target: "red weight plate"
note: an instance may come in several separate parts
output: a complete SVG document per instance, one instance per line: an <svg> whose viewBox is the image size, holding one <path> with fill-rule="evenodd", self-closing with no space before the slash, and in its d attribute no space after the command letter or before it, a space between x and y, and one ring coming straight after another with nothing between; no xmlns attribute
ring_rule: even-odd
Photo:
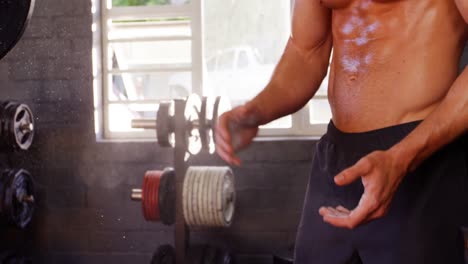
<svg viewBox="0 0 468 264"><path fill-rule="evenodd" d="M142 207L144 218L148 221L160 221L160 207L158 202L159 200L159 187L161 178L163 171L147 171L145 174L143 183L142 192Z"/></svg>

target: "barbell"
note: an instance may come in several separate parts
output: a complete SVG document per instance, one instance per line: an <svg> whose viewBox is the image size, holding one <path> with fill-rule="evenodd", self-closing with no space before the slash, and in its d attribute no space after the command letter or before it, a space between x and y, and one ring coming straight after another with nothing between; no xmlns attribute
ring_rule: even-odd
<svg viewBox="0 0 468 264"><path fill-rule="evenodd" d="M17 43L23 34L28 23L31 18L34 8L35 0L0 0L0 59L2 59Z"/></svg>
<svg viewBox="0 0 468 264"><path fill-rule="evenodd" d="M228 227L231 223L234 216L235 206L235 194L234 177L230 168L226 167L189 167L184 178L183 187L183 195L182 199L184 219L189 227ZM172 168L167 168L163 171L147 171L144 176L143 185L141 189L133 189L131 195L132 200L141 202L144 218L148 221L152 221L161 222L166 225L172 225L175 220L175 174Z"/></svg>
<svg viewBox="0 0 468 264"><path fill-rule="evenodd" d="M187 152L193 155L197 154L203 149L213 154L215 150L214 138L214 134L219 116L226 111L230 109L230 105L228 101L222 97L216 97L214 100L208 96L201 99L197 94L192 94L184 100L184 116L176 116L174 109L174 101L170 101L160 102L157 114L156 119L134 119L131 124L132 128L151 129L155 129L159 145L163 147L175 147L175 119L183 118L186 124L184 129L185 139L184 143L187 148Z"/></svg>
<svg viewBox="0 0 468 264"><path fill-rule="evenodd" d="M34 184L30 173L23 169L6 169L1 173L0 180L0 216L10 224L14 225L20 228L24 228L31 222L35 207Z"/></svg>

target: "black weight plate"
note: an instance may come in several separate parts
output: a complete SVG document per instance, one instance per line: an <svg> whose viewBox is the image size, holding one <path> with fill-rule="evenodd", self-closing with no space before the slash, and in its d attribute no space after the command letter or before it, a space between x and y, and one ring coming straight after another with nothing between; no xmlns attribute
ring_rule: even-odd
<svg viewBox="0 0 468 264"><path fill-rule="evenodd" d="M35 0L0 0L0 60L14 47L21 37L24 32L27 25L32 15L34 7Z"/></svg>
<svg viewBox="0 0 468 264"><path fill-rule="evenodd" d="M161 177L161 182L159 188L159 196L160 216L161 222L166 225L170 225L174 224L175 220L175 199L176 195L175 184L175 173L174 169L170 168L166 168L163 173Z"/></svg>
<svg viewBox="0 0 468 264"><path fill-rule="evenodd" d="M19 170L12 170L10 173L10 177L7 188L5 194L5 199L4 203L5 209L5 214L7 218L10 223L15 225L20 228L24 228L28 225L32 218L34 210L35 205L34 196L34 187L31 175L25 170L21 169Z"/></svg>
<svg viewBox="0 0 468 264"><path fill-rule="evenodd" d="M160 103L159 108L157 114L157 122L156 120L157 128L157 139L160 146L165 147L173 147L173 144L170 139L170 134L175 131L174 130L173 118L170 114L171 103L169 102L164 102Z"/></svg>
<svg viewBox="0 0 468 264"><path fill-rule="evenodd" d="M174 248L170 245L161 245L153 255L151 262L151 264L175 264L175 253Z"/></svg>
<svg viewBox="0 0 468 264"><path fill-rule="evenodd" d="M202 99L202 103L200 111L199 120L199 126L200 124L199 131L200 137L201 139L202 147L205 151L209 151L210 138L210 128L208 123L207 112L208 97L203 97Z"/></svg>
<svg viewBox="0 0 468 264"><path fill-rule="evenodd" d="M11 147L16 149L27 150L31 145L33 140L34 134L34 118L32 112L28 106L24 104L15 104L7 108L7 116L10 122L8 126L9 135L8 137L8 141L11 145Z"/></svg>

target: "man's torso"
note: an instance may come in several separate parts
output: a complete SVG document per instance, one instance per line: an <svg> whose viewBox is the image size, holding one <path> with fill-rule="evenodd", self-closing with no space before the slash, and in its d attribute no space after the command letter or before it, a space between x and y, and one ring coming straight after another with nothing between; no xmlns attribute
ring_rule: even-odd
<svg viewBox="0 0 468 264"><path fill-rule="evenodd" d="M424 119L443 99L457 76L459 59L466 40L466 25L453 0L321 0L323 5L333 10L332 24L333 40L333 54L329 84L329 99L333 114L333 121L339 129L349 132L360 132L412 121Z"/></svg>

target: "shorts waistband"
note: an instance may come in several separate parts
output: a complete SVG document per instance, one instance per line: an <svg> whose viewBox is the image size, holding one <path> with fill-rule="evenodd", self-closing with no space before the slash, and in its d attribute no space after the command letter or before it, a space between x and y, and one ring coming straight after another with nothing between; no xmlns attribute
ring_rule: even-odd
<svg viewBox="0 0 468 264"><path fill-rule="evenodd" d="M326 135L324 137L333 143L342 147L352 149L356 149L364 151L368 151L376 149L387 149L399 142L415 128L422 120L405 123L391 126L363 132L352 133L340 131L331 120L329 124Z"/></svg>

